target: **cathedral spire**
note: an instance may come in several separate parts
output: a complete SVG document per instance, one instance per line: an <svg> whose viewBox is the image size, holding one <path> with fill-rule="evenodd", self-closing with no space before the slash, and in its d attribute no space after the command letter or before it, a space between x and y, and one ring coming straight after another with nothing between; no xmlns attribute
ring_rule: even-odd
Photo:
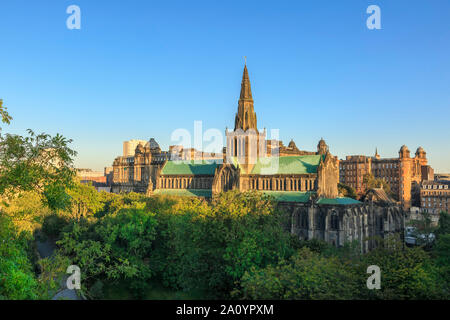
<svg viewBox="0 0 450 320"><path fill-rule="evenodd" d="M250 81L248 71L246 64L245 63L242 79L241 86L240 97L238 105L238 111L236 115L235 124L235 129L241 129L245 131L249 129L257 130L257 124L256 115L254 111L252 94Z"/></svg>
<svg viewBox="0 0 450 320"><path fill-rule="evenodd" d="M242 79L241 88L240 99L243 100L252 100L251 86L248 73L247 66L245 65Z"/></svg>

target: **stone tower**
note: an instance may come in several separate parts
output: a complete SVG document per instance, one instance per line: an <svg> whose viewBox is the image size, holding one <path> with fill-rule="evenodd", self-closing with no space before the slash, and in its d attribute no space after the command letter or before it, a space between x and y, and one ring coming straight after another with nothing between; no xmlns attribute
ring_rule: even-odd
<svg viewBox="0 0 450 320"><path fill-rule="evenodd" d="M242 78L240 95L238 103L238 110L235 117L235 126L234 131L230 132L226 128L227 144L226 154L228 163L234 163L233 159L237 160L241 168L247 173L251 172L259 156L264 156L266 152L265 139L266 134L265 131L260 133L257 128L257 119L254 107L249 76L247 67L245 64Z"/></svg>
<svg viewBox="0 0 450 320"><path fill-rule="evenodd" d="M317 154L321 155L325 155L329 150L328 146L323 138L322 137L317 146Z"/></svg>
<svg viewBox="0 0 450 320"><path fill-rule="evenodd" d="M318 188L317 193L318 197L327 198L337 198L339 194L338 188L339 178L339 166L337 158L332 156L328 150L325 155L322 155L318 169Z"/></svg>
<svg viewBox="0 0 450 320"><path fill-rule="evenodd" d="M417 159L421 166L426 166L427 164L427 159L425 150L421 147L420 147L416 150L415 157Z"/></svg>
<svg viewBox="0 0 450 320"><path fill-rule="evenodd" d="M401 201L402 205L404 209L409 209L411 205L411 192L413 164L410 157L410 150L404 144L399 151L400 172L399 191L399 197Z"/></svg>

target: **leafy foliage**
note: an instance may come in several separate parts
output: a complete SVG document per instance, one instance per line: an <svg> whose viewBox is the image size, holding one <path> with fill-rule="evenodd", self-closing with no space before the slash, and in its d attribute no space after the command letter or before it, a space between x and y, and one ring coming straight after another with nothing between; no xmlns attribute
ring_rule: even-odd
<svg viewBox="0 0 450 320"><path fill-rule="evenodd" d="M59 186L66 186L71 184L74 173L71 168L72 158L76 153L67 146L71 141L59 135L52 137L47 134L35 134L32 130L28 130L29 135L25 137L18 135L7 134L1 136L0 143L0 193L10 197L19 192L30 191L36 191L50 195L49 190L53 190Z"/></svg>
<svg viewBox="0 0 450 320"><path fill-rule="evenodd" d="M67 190L67 194L69 198L70 206L71 204L70 214L74 219L79 221L82 217L87 218L92 216L99 211L102 210L104 205L101 201L101 197L94 187L90 185L83 184L76 182Z"/></svg>
<svg viewBox="0 0 450 320"><path fill-rule="evenodd" d="M135 287L141 283L145 286L152 274L147 257L155 236L156 221L151 213L137 209L123 209L115 215L107 217L93 224L86 222L73 224L71 229L63 235L63 239L58 242L61 247L61 253L71 258L71 260L81 268L85 283L92 283L99 279L119 280L124 279L131 280L131 285Z"/></svg>
<svg viewBox="0 0 450 320"><path fill-rule="evenodd" d="M65 205L64 197L65 189L72 184L74 173L72 166L73 158L77 153L68 146L73 141L58 134L54 136L44 133L36 134L33 130L27 129L27 136L5 133L7 134L0 134L0 194L4 202L8 202L22 193L32 191L45 196L46 204L53 209L59 209ZM0 112L3 123L9 124L12 118L3 105L3 101L0 99Z"/></svg>
<svg viewBox="0 0 450 320"><path fill-rule="evenodd" d="M38 193L33 191L29 191L18 195L12 199L9 203L4 203L1 209L3 213L9 217L17 228L21 231L26 231L32 233L35 229L39 227L44 220L46 216L50 214L51 210L43 204L42 196Z"/></svg>
<svg viewBox="0 0 450 320"><path fill-rule="evenodd" d="M242 279L242 288L241 296L245 299L311 299L315 300L320 299L351 299L357 297L358 290L357 277L352 269L348 266L342 264L337 257L331 257L327 258L316 253L305 247L298 251L288 262L282 261L276 266L271 265L263 269L252 268L249 272L246 272Z"/></svg>
<svg viewBox="0 0 450 320"><path fill-rule="evenodd" d="M383 188L387 194L391 194L391 191L390 186L387 182L380 178L375 178L372 173L368 173L370 174L365 174L363 178L363 182L367 189L378 188Z"/></svg>
<svg viewBox="0 0 450 320"><path fill-rule="evenodd" d="M0 299L8 299L12 300L23 299L35 299L39 297L39 287L36 279L33 273L32 265L28 256L28 247L29 235L23 232L19 233L10 218L0 213Z"/></svg>
<svg viewBox="0 0 450 320"><path fill-rule="evenodd" d="M433 255L435 256L435 260L436 266L438 270L438 274L439 278L445 289L447 297L450 297L450 233L446 233L439 236L433 249Z"/></svg>
<svg viewBox="0 0 450 320"><path fill-rule="evenodd" d="M368 298L387 299L436 299L446 297L437 274L435 266L430 259L429 254L420 247L409 248L404 246L399 239L392 237L381 243L378 247L362 257L361 270L357 273L362 275L365 268L370 265L376 265L380 267L381 271L381 290L375 290L365 291Z"/></svg>
<svg viewBox="0 0 450 320"><path fill-rule="evenodd" d="M198 289L205 290L210 297L227 297L245 272L252 267L264 267L281 259L289 256L294 252L290 246L290 236L282 229L282 214L276 210L273 202L267 197L253 193L226 192L220 195L210 205L198 200L193 200L189 203L185 203L183 208L173 206L179 210L161 216L157 215L161 222L159 226L163 228L160 232L162 246L155 250L154 261L160 261L159 268L163 280L165 284L188 291Z"/></svg>
<svg viewBox="0 0 450 320"><path fill-rule="evenodd" d="M77 153L68 147L72 141L60 135L53 136L43 133L37 134L29 128L26 136L11 134L0 132L0 274L0 297L8 299L23 299L48 298L49 289L55 283L53 278L46 282L44 272L41 278L37 278L33 271L33 260L28 257L34 255L33 249L29 244L32 240L31 233L40 225L51 210L65 209L70 202L66 191L73 183L74 172L72 166L73 158ZM0 113L3 123L9 124L12 118L0 99ZM40 261L42 270L43 264L55 266L53 261L49 262L44 259Z"/></svg>
<svg viewBox="0 0 450 320"><path fill-rule="evenodd" d="M338 184L338 188L339 194L340 194L345 197L347 197L355 199L357 198L357 195L355 190L353 187L340 183Z"/></svg>
<svg viewBox="0 0 450 320"><path fill-rule="evenodd" d="M436 233L437 237L441 236L439 235L450 234L450 214L446 212L442 211L440 214L440 216L437 231L436 229Z"/></svg>
<svg viewBox="0 0 450 320"><path fill-rule="evenodd" d="M3 123L10 124L10 122L12 119L12 118L7 111L7 108L3 106L3 101L4 100L0 99L0 112L1 120Z"/></svg>

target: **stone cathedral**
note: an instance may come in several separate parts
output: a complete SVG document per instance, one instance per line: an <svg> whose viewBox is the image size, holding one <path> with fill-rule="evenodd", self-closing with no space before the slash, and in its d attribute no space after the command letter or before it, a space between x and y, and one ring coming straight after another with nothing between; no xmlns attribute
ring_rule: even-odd
<svg viewBox="0 0 450 320"><path fill-rule="evenodd" d="M329 152L329 148L324 140L320 140L315 151L299 150L293 140L286 146L279 140L267 140L266 130L259 132L247 66L245 64L242 78L240 94L233 132L226 129L226 146L222 154L207 154L197 150L187 152L178 146L171 146L169 151L163 151L153 138L144 145L140 144L136 147L134 156L118 157L113 162L112 192L140 192L150 194L161 194L210 198L221 192L232 190L261 192L273 196L278 202L291 216L290 231L303 239L318 238L341 247L346 241L360 240L362 252L374 247L373 235L384 237L389 234L401 231L403 227L403 211L381 190L371 190L363 202L340 196L338 191L339 173L339 160Z"/></svg>

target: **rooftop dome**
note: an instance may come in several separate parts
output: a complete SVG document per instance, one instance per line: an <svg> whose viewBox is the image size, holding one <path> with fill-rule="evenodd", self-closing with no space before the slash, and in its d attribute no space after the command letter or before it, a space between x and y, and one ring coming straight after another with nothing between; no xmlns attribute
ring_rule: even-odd
<svg viewBox="0 0 450 320"><path fill-rule="evenodd" d="M400 157L403 158L409 158L410 156L410 151L406 145L403 145L400 150L399 153Z"/></svg>
<svg viewBox="0 0 450 320"><path fill-rule="evenodd" d="M136 148L135 151L135 153L142 153L144 150L144 148L142 144L140 143L139 143Z"/></svg>
<svg viewBox="0 0 450 320"><path fill-rule="evenodd" d="M295 149L296 147L296 145L293 139L292 138L288 146L290 148L291 148Z"/></svg>
<svg viewBox="0 0 450 320"><path fill-rule="evenodd" d="M160 146L159 145L154 138L152 138L146 143L145 147L149 147L151 149L160 149Z"/></svg>
<svg viewBox="0 0 450 320"><path fill-rule="evenodd" d="M426 159L426 154L425 150L421 147L419 147L416 152L416 157L423 158L421 159Z"/></svg>
<svg viewBox="0 0 450 320"><path fill-rule="evenodd" d="M329 151L329 149L324 139L322 137L317 146L317 150L318 154L324 155L325 154Z"/></svg>
<svg viewBox="0 0 450 320"><path fill-rule="evenodd" d="M326 143L324 139L322 137L318 144L318 146L326 146Z"/></svg>

